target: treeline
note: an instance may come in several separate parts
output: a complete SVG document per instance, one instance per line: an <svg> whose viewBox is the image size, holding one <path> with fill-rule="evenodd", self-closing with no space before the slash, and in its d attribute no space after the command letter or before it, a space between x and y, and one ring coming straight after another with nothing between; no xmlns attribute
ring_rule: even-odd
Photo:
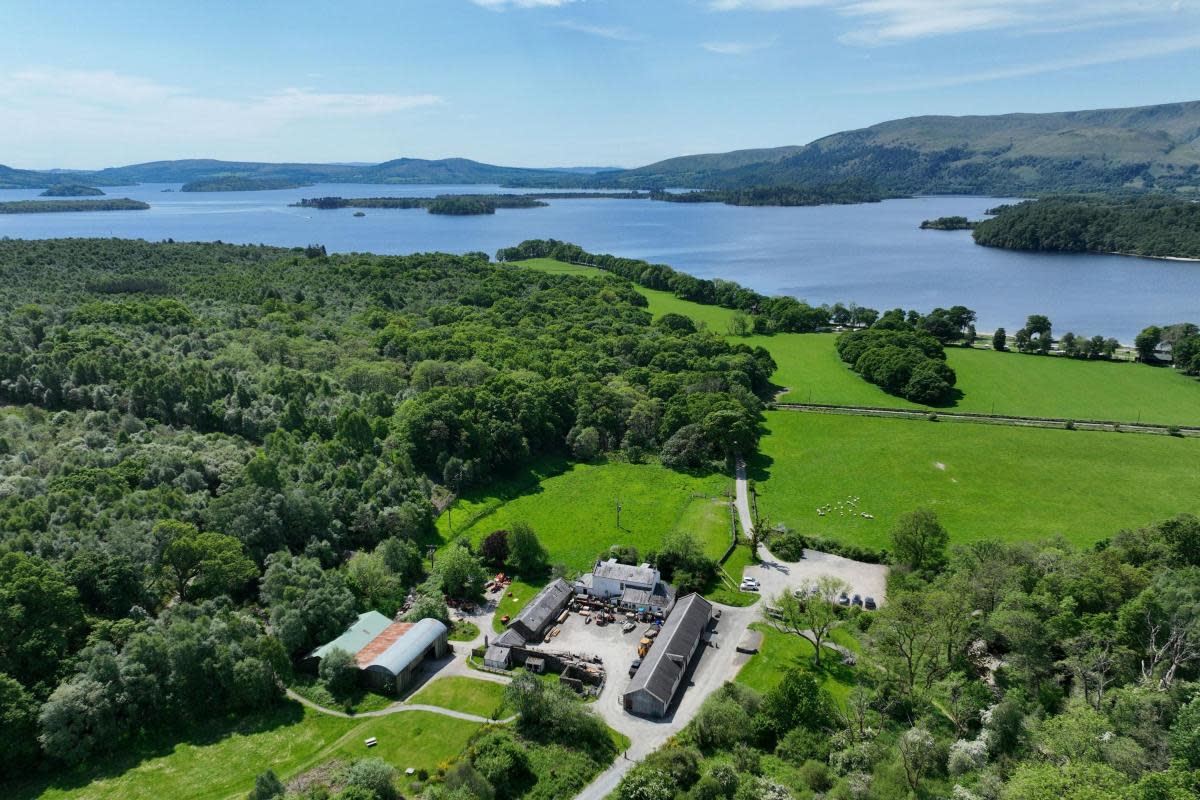
<svg viewBox="0 0 1200 800"><path fill-rule="evenodd" d="M830 204L848 204L874 202L903 196L893 193L885 192L873 185L863 181L847 181L838 183L813 186L755 186L739 188L702 190L677 193L656 190L650 193L653 200L682 203L699 203L716 202L739 206L810 206Z"/></svg>
<svg viewBox="0 0 1200 800"><path fill-rule="evenodd" d="M211 178L186 182L181 186L180 191L185 192L218 192L275 190L297 188L312 185L306 182L301 182L285 178L250 178L234 176Z"/></svg>
<svg viewBox="0 0 1200 800"><path fill-rule="evenodd" d="M136 210L145 210L151 207L147 203L127 198L114 198L98 200L48 200L44 201L30 200L0 202L0 214L46 213Z"/></svg>
<svg viewBox="0 0 1200 800"><path fill-rule="evenodd" d="M660 458L666 464L705 468L755 447L774 363L765 349L731 344L679 317L652 322L645 299L628 284L496 267L484 255L324 256L323 249L72 239L0 242L0 605L22 613L0 615L0 716L5 722L2 768L29 771L33 756L70 763L177 723L272 701L291 658L338 633L355 614L370 608L396 614L412 594L411 615L446 617L444 596L476 596L486 573L480 555L457 543L444 547L428 575L421 553L436 544L434 493L482 485L538 456ZM513 536L504 566L519 573L547 567L534 538Z"/></svg>
<svg viewBox="0 0 1200 800"><path fill-rule="evenodd" d="M461 215L494 214L497 208L511 209L544 207L548 204L531 195L503 194L481 195L468 194L464 195L441 195L434 197L390 197L356 198L328 197L303 199L292 205L325 210L352 208L406 209L425 208L430 214Z"/></svg>
<svg viewBox="0 0 1200 800"><path fill-rule="evenodd" d="M105 192L97 188L89 186L77 184L56 184L41 192L39 196L46 197L84 197L103 196Z"/></svg>
<svg viewBox="0 0 1200 800"><path fill-rule="evenodd" d="M551 258L566 262L591 266L617 275L645 288L671 292L676 296L693 302L738 310L746 314L745 329L736 333L814 332L825 329L831 324L848 324L852 315L862 319L873 319L879 312L854 306L813 306L789 296L766 296L731 281L719 279L700 279L664 265L610 255L589 253L577 245L555 240L528 240L516 246L502 249L496 255L497 261L508 262L536 258ZM836 308L840 321L833 321Z"/></svg>
<svg viewBox="0 0 1200 800"><path fill-rule="evenodd" d="M1030 201L990 210L998 215L977 224L973 236L979 245L1025 250L1112 253L1159 257L1200 258L1200 204L1158 195L1126 198L1064 197Z"/></svg>
<svg viewBox="0 0 1200 800"><path fill-rule="evenodd" d="M936 308L927 314L897 308L884 313L871 323L869 328L847 332L838 338L836 347L842 360L868 381L891 393L922 404L943 405L952 401L956 374L945 362L944 344L963 342L970 347L975 338L976 312L963 306L954 306L949 309Z"/></svg>
<svg viewBox="0 0 1200 800"><path fill-rule="evenodd" d="M1141 331L1134 341L1139 360L1149 363L1168 361L1177 369L1190 376L1200 376L1200 327L1193 323L1178 323L1164 326L1149 326Z"/></svg>
<svg viewBox="0 0 1200 800"><path fill-rule="evenodd" d="M1180 800L1200 796L1200 522L1188 514L1116 535L1084 550L1059 540L1019 543L985 540L948 548L949 536L931 511L920 510L901 519L893 532L894 562L887 601L876 613L840 606L836 599L846 584L829 576L809 584L801 602L788 593L772 598L768 635L783 641L851 634L858 643L853 663L829 664L838 654L809 646L761 693L737 680L714 692L679 734L627 774L613 796L621 800L731 800L808 798L898 800L915 797L963 800Z"/></svg>

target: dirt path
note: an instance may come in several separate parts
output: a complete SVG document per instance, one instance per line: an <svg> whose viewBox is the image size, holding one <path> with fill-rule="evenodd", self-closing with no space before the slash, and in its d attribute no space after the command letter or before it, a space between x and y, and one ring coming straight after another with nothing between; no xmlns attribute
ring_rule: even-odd
<svg viewBox="0 0 1200 800"><path fill-rule="evenodd" d="M912 419L926 419L932 414L942 421L1029 427L1063 429L1069 422L1075 430L1092 431L1116 431L1156 435L1172 435L1171 426L1146 423L1130 423L1097 420L1081 421L1052 418L994 415L969 412L935 411L805 403L776 403L776 408L789 411ZM1200 426L1175 426L1179 436L1200 437Z"/></svg>
<svg viewBox="0 0 1200 800"><path fill-rule="evenodd" d="M515 715L504 719L494 720L490 718L430 705L398 702L383 709L352 714L322 706L296 693L288 688L286 692L288 697L313 710L331 716L349 719L361 719L386 716L398 713L421 711L442 715L466 721L488 724L509 724L516 719Z"/></svg>

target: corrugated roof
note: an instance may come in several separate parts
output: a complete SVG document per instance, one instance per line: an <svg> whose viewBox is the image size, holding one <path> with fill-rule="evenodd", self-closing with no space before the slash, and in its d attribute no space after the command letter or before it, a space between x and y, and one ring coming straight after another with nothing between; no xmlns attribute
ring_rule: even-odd
<svg viewBox="0 0 1200 800"><path fill-rule="evenodd" d="M665 706L669 705L680 680L711 618L712 604L697 593L692 593L679 600L630 684L627 693L644 690L662 702Z"/></svg>
<svg viewBox="0 0 1200 800"><path fill-rule="evenodd" d="M392 620L373 610L361 614L353 624L341 635L332 641L318 647L311 653L311 657L322 658L330 651L334 649L340 649L353 654L357 653L392 624Z"/></svg>
<svg viewBox="0 0 1200 800"><path fill-rule="evenodd" d="M563 578L558 578L547 585L524 607L510 623L510 627L522 626L525 631L517 631L524 636L536 637L541 635L548 623L558 615L574 593L570 585Z"/></svg>
<svg viewBox="0 0 1200 800"><path fill-rule="evenodd" d="M364 668L413 627L414 623L404 622L393 622L359 651L356 656L356 660L360 668Z"/></svg>
<svg viewBox="0 0 1200 800"><path fill-rule="evenodd" d="M394 675L398 675L424 654L427 648L448 632L448 627L436 619L426 618L415 623L365 666L360 661L360 666L366 669L382 669Z"/></svg>
<svg viewBox="0 0 1200 800"><path fill-rule="evenodd" d="M658 576L655 570L647 565L635 566L618 563L614 558L596 564L593 571L594 576L627 583L635 583L651 587L657 582Z"/></svg>

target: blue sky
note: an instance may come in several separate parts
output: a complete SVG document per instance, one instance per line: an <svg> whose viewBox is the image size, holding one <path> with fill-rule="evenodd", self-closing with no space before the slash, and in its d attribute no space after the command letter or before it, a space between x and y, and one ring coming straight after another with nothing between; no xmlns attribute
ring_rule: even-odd
<svg viewBox="0 0 1200 800"><path fill-rule="evenodd" d="M603 165L633 166L680 154L803 143L833 132L917 114L982 114L1123 106L1200 99L1200 0L392 0L388 2L123 2L6 2L0 9L0 162L13 167L92 167L193 156L251 160L376 161L397 157L463 156L494 163L528 166Z"/></svg>

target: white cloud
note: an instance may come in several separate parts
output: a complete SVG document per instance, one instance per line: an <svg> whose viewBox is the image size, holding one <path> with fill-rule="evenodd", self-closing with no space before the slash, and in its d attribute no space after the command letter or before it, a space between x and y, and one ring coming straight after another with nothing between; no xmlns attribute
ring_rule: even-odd
<svg viewBox="0 0 1200 800"><path fill-rule="evenodd" d="M1006 80L1101 65L1149 58L1200 49L1200 34L1173 38L1160 38L1130 41L1107 46L1104 50L1050 60L913 82L874 87L865 91L870 93L935 89L998 80Z"/></svg>
<svg viewBox="0 0 1200 800"><path fill-rule="evenodd" d="M704 49L713 53L722 55L739 56L770 47L773 42L724 41L722 42L707 42L700 45Z"/></svg>
<svg viewBox="0 0 1200 800"><path fill-rule="evenodd" d="M785 11L803 8L825 7L855 21L857 26L842 37L843 41L867 44L876 44L973 31L996 29L1014 29L1029 32L1049 27L1057 29L1091 26L1102 20L1132 21L1157 19L1194 11L1200 6L1195 0L710 0L708 7L715 11Z"/></svg>
<svg viewBox="0 0 1200 800"><path fill-rule="evenodd" d="M0 128L0 151L10 153L13 161L51 159L55 165L74 166L79 152L78 131L86 131L88 148L125 153L133 160L142 160L145 153L162 153L166 146L176 155L182 150L205 153L276 141L299 126L335 127L349 138L356 134L353 128L372 125L371 120L389 120L410 111L441 105L444 99L434 94L355 93L323 92L293 87L235 99L204 96L187 88L105 70L92 71L31 68L0 76L0 117L6 121Z"/></svg>
<svg viewBox="0 0 1200 800"><path fill-rule="evenodd" d="M597 26L570 20L557 22L556 26L572 31L612 40L630 42L640 40L640 36L624 28L616 27Z"/></svg>
<svg viewBox="0 0 1200 800"><path fill-rule="evenodd" d="M576 0L471 0L474 4L486 8L500 10L507 8L526 8L549 7L559 7L564 6Z"/></svg>

